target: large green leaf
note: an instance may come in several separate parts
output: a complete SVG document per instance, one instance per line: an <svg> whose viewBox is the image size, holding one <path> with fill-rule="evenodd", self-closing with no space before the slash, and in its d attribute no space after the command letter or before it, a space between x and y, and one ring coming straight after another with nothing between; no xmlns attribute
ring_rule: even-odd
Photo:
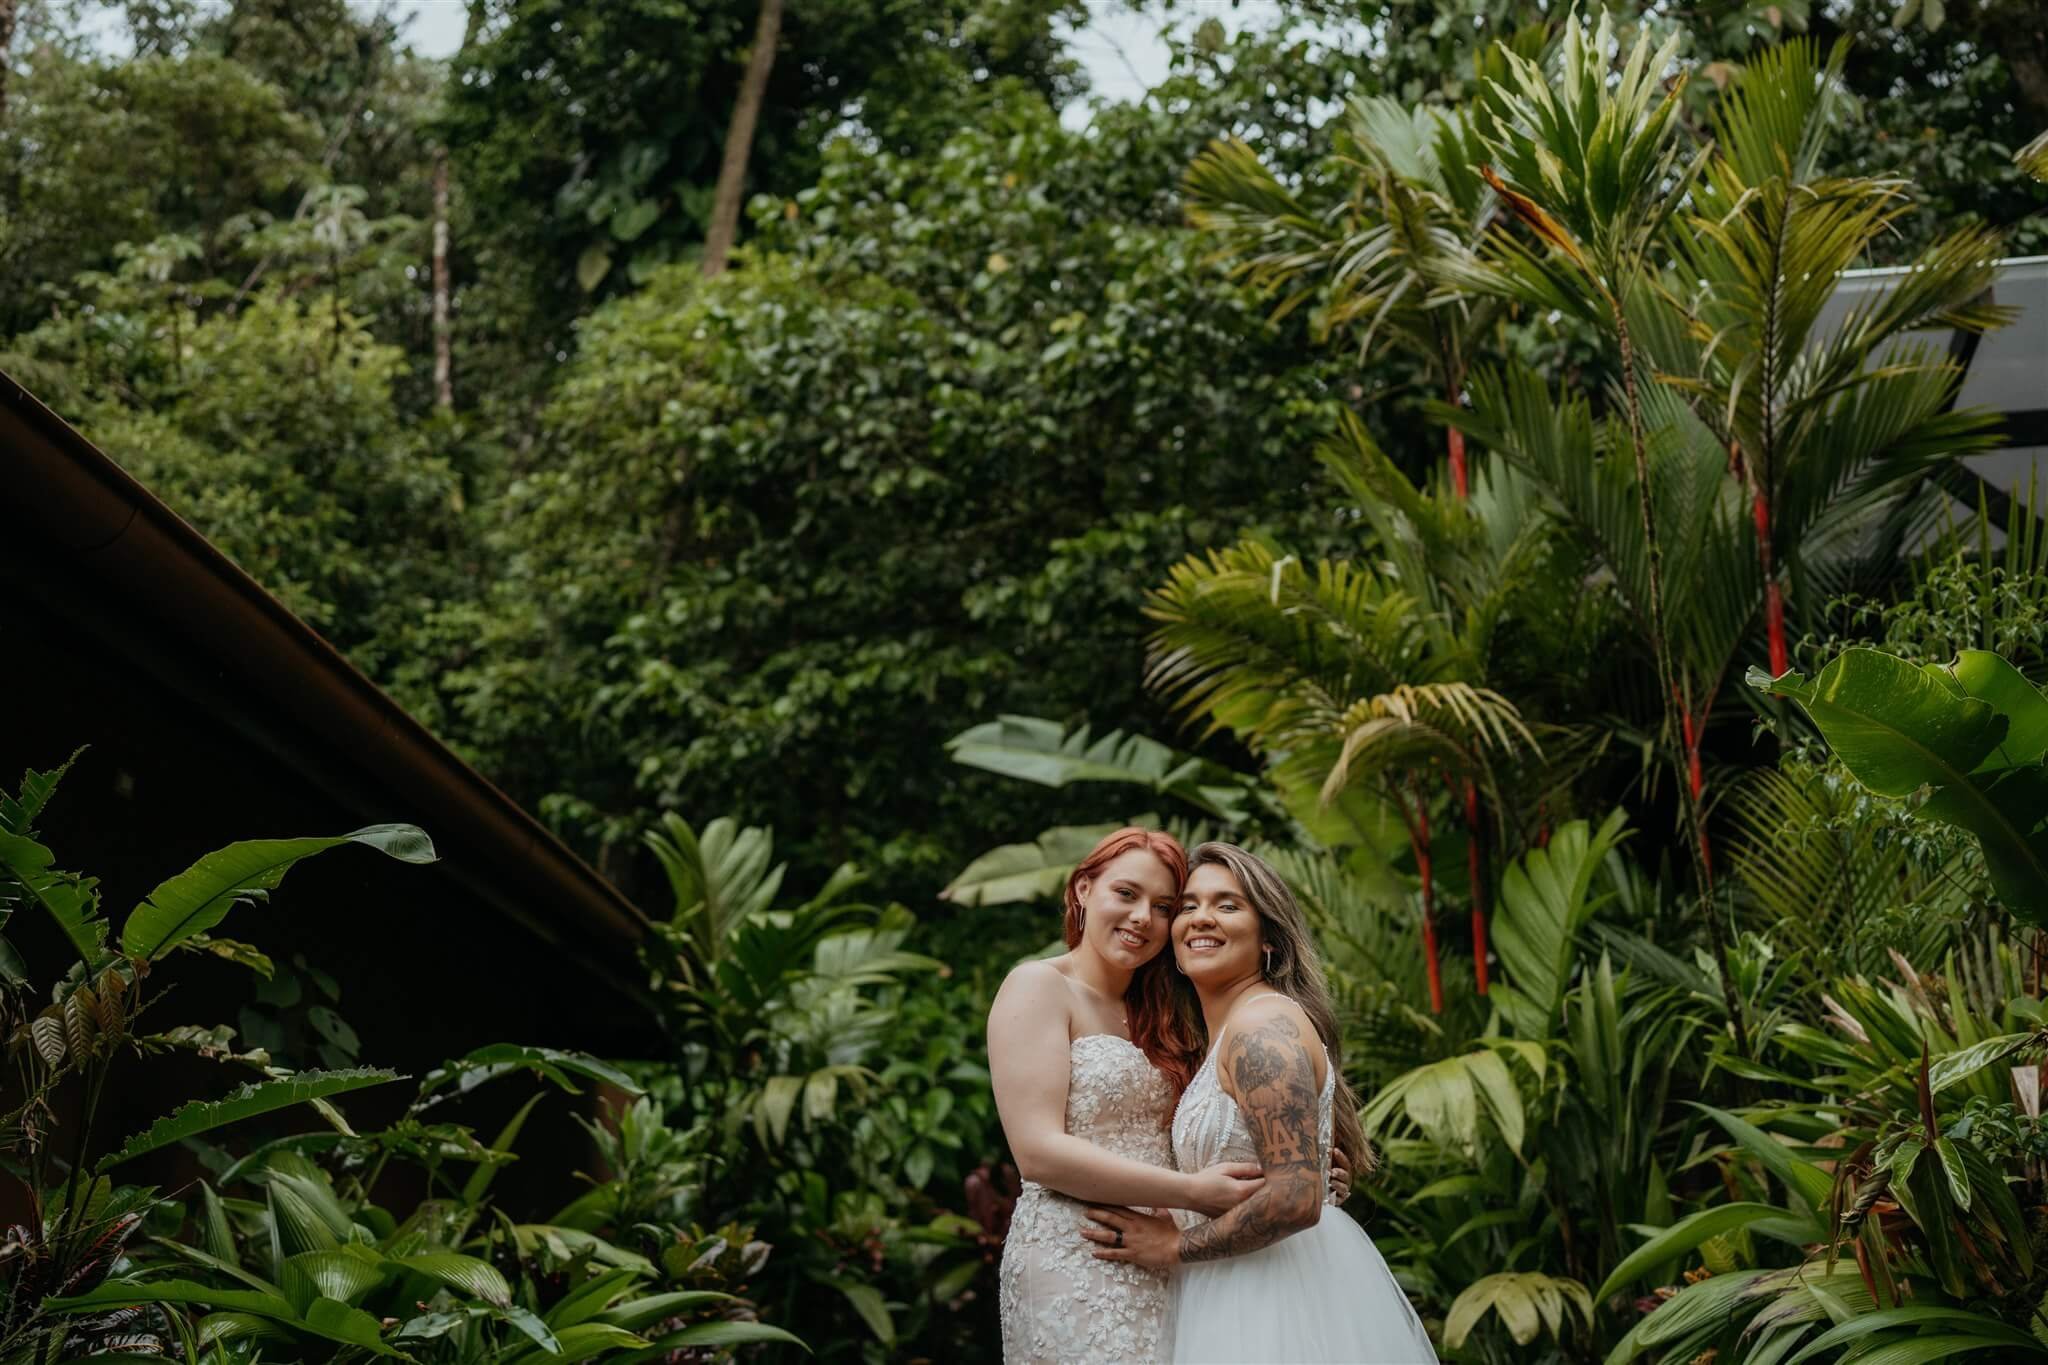
<svg viewBox="0 0 2048 1365"><path fill-rule="evenodd" d="M613 1351L643 1348L651 1345L646 1339L621 1327L601 1322L581 1322L556 1331L556 1350L550 1351L538 1347L512 1358L507 1365L563 1365L593 1359Z"/></svg>
<svg viewBox="0 0 2048 1365"><path fill-rule="evenodd" d="M1101 839L1118 827L1106 824L1085 826L1058 826L1044 831L1035 842L1001 845L975 859L942 890L941 898L968 907L1051 901L1059 897L1071 872Z"/></svg>
<svg viewBox="0 0 2048 1365"><path fill-rule="evenodd" d="M2004 1338L2008 1345L2036 1355L2048 1355L2038 1340L1996 1319L1959 1308L1945 1308L1936 1304L1915 1304L1901 1308L1883 1308L1872 1314L1857 1314L1845 1322L1838 1322L1808 1342L1785 1365L1796 1365L1872 1335L1931 1326L1968 1329L1968 1335Z"/></svg>
<svg viewBox="0 0 2048 1365"><path fill-rule="evenodd" d="M678 1350L691 1347L712 1348L764 1343L795 1345L808 1353L810 1349L803 1340L784 1329L760 1322L722 1321L696 1325L661 1337L650 1347L619 1358L619 1365L636 1365L640 1362L662 1360Z"/></svg>
<svg viewBox="0 0 2048 1365"><path fill-rule="evenodd" d="M2001 1353L1996 1359L2007 1361L2048 1358L2040 1343L2011 1327L1987 1322L1982 1328L1968 1332L1913 1336L1883 1344L1855 1357L1856 1365L1943 1365L1970 1353L1995 1350Z"/></svg>
<svg viewBox="0 0 2048 1365"><path fill-rule="evenodd" d="M367 827L338 837L240 841L204 856L193 866L160 884L129 916L122 933L122 949L128 956L154 960L189 937L213 928L237 902L259 897L276 887L299 860L351 842L376 849L407 863L424 864L437 860L430 839L414 825L394 824Z"/></svg>
<svg viewBox="0 0 2048 1365"><path fill-rule="evenodd" d="M193 1281L174 1279L152 1280L119 1279L107 1281L83 1294L46 1299L44 1307L57 1311L71 1312L150 1303L194 1305L247 1312L288 1322L297 1320L292 1305L282 1297L250 1290L223 1289Z"/></svg>
<svg viewBox="0 0 2048 1365"><path fill-rule="evenodd" d="M309 1297L323 1297L347 1304L354 1303L384 1281L387 1273L375 1255L360 1255L352 1251L336 1249L301 1252L288 1258L286 1280L290 1282L292 1270L303 1276L315 1293Z"/></svg>
<svg viewBox="0 0 2048 1365"><path fill-rule="evenodd" d="M2048 917L2048 772L2028 749L2048 733L2048 701L2001 662L1975 651L1948 668L1919 667L1877 650L1858 647L1843 652L1810 682L1793 672L1771 680L1752 670L1751 685L1792 698L1803 706L1853 776L1871 790L1894 798L1931 788L1920 815L1964 828L1977 838L2001 901L2016 915L2034 924Z"/></svg>
<svg viewBox="0 0 2048 1365"><path fill-rule="evenodd" d="M1495 996L1520 1037L1539 1040L1554 1034L1576 954L1578 932L1600 903L1591 894L1594 878L1605 856L1622 839L1626 813L1616 810L1595 833L1586 821L1573 821L1557 830L1548 847L1531 849L1509 866L1501 881L1499 905L1492 926L1492 939L1507 973L1509 986Z"/></svg>
<svg viewBox="0 0 2048 1365"><path fill-rule="evenodd" d="M1784 1271L1748 1270L1727 1274L1718 1274L1686 1286L1646 1316L1640 1319L1606 1356L1604 1365L1624 1365L1651 1347L1678 1344L1670 1354L1684 1361L1692 1358L1682 1347L1725 1329L1739 1302L1784 1279ZM1604 1301L1606 1295L1596 1294L1596 1301Z"/></svg>
<svg viewBox="0 0 2048 1365"><path fill-rule="evenodd" d="M25 893L51 915L90 969L97 970L106 953L107 923L99 914L95 879L55 870L51 850L23 835L0 833L0 870L22 887Z"/></svg>
<svg viewBox="0 0 2048 1365"><path fill-rule="evenodd" d="M1504 1272L1483 1277L1462 1291L1447 1310L1443 1329L1445 1346L1457 1351L1488 1311L1495 1312L1517 1345L1528 1346L1542 1329L1554 1339L1562 1339L1566 1306L1576 1308L1587 1327L1592 1323L1593 1301L1584 1286L1576 1281L1535 1272Z"/></svg>
<svg viewBox="0 0 2048 1365"><path fill-rule="evenodd" d="M669 1292L650 1295L610 1306L597 1315L604 1322L627 1329L637 1330L665 1319L734 1301L732 1295L717 1291L695 1290Z"/></svg>
<svg viewBox="0 0 2048 1365"><path fill-rule="evenodd" d="M1620 1291L1642 1274L1697 1248L1709 1239L1769 1220L1783 1222L1791 1218L1787 1210L1774 1205L1742 1202L1716 1205L1693 1214L1657 1234L1626 1257L1613 1270L1594 1296L1599 1302ZM1824 1234L1818 1223L1811 1223L1809 1241L1820 1241Z"/></svg>
<svg viewBox="0 0 2048 1365"><path fill-rule="evenodd" d="M428 1073L419 1090L423 1097L453 1082L461 1094L497 1078L524 1070L541 1076L572 1094L581 1093L571 1075L610 1085L636 1097L645 1090L626 1073L588 1054L551 1048L502 1043L485 1045Z"/></svg>
<svg viewBox="0 0 2048 1365"><path fill-rule="evenodd" d="M11 797L0 789L0 833L23 835L31 833L36 819L51 797L59 783L85 749L77 749L57 768L41 772L31 769L24 772L17 796Z"/></svg>
<svg viewBox="0 0 2048 1365"><path fill-rule="evenodd" d="M291 1333L275 1320L258 1314L234 1311L222 1311L208 1314L197 1326L197 1339L201 1346L210 1346L216 1342L230 1342L250 1340L288 1342L292 1340Z"/></svg>
<svg viewBox="0 0 2048 1365"><path fill-rule="evenodd" d="M785 865L773 863L773 834L763 827L743 827L730 817L720 817L707 824L701 834L673 811L664 815L661 830L648 832L644 841L660 862L669 881L673 898L672 923L685 931L703 962L714 963L723 956L725 943L742 923L772 906L785 874Z"/></svg>
<svg viewBox="0 0 2048 1365"><path fill-rule="evenodd" d="M1383 1129L1398 1112L1436 1144L1472 1155L1478 1151L1484 1130L1481 1121L1482 1113L1512 1150L1519 1152L1527 1128L1520 1091L1503 1056L1519 1058L1540 1080L1547 1062L1541 1045L1530 1041L1494 1039L1478 1050L1417 1067L1387 1083L1360 1114L1368 1136Z"/></svg>
<svg viewBox="0 0 2048 1365"><path fill-rule="evenodd" d="M2007 660L1986 650L1962 650L1945 671L1969 697L1985 702L2008 721L2007 732L1978 770L2039 764L2048 752L2048 699Z"/></svg>
<svg viewBox="0 0 2048 1365"><path fill-rule="evenodd" d="M947 746L957 763L1050 787L1062 787L1075 782L1109 782L1137 785L1155 794L1179 799L1212 817L1233 825L1241 819L1251 787L1250 779L1221 766L1171 748L1147 737L1113 732L1096 739L1085 726L1069 734L1055 722L1032 717L1006 715L957 735Z"/></svg>
<svg viewBox="0 0 2048 1365"><path fill-rule="evenodd" d="M1719 1124L1772 1174L1805 1203L1807 1210L1817 1216L1829 1205L1833 1187L1832 1177L1815 1165L1800 1158L1770 1135L1739 1117L1708 1105L1694 1105Z"/></svg>
<svg viewBox="0 0 2048 1365"><path fill-rule="evenodd" d="M503 1274L487 1262L474 1257L452 1252L427 1252L413 1255L388 1257L386 1263L417 1273L498 1308L509 1307L512 1297L512 1291Z"/></svg>
<svg viewBox="0 0 2048 1365"><path fill-rule="evenodd" d="M1844 765L1864 786L1884 796L1903 797L1926 787L1944 788L1963 784L2006 735L2007 723L1989 703L1972 699L1939 674L1877 650L1858 646L1845 651L1821 670L1811 682L1794 672L1771 680L1752 670L1751 685L1795 700L1805 708Z"/></svg>
<svg viewBox="0 0 2048 1365"><path fill-rule="evenodd" d="M611 1269L587 1278L564 1293L546 1313L548 1326L559 1333L563 1329L598 1316L623 1295L632 1292L640 1283L630 1270Z"/></svg>
<svg viewBox="0 0 2048 1365"><path fill-rule="evenodd" d="M367 1349L378 1356L394 1356L399 1353L383 1342L378 1320L366 1312L330 1298L322 1297L314 1300L306 1311L300 1325L307 1331L331 1340Z"/></svg>
<svg viewBox="0 0 2048 1365"><path fill-rule="evenodd" d="M350 1070L300 1073L287 1078L246 1085L220 1100L192 1101L136 1135L98 1163L97 1171L104 1171L152 1151L232 1123L302 1103L400 1079L394 1071L360 1067Z"/></svg>

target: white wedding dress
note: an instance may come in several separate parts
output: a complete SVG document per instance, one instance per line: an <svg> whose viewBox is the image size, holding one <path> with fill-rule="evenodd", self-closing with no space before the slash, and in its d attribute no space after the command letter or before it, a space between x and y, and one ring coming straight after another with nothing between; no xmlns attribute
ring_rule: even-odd
<svg viewBox="0 0 2048 1365"><path fill-rule="evenodd" d="M1086 1204L1026 1180L1014 1209L998 1275L1004 1365L1109 1365L1113 1362L1159 1362L1165 1360L1171 1333L1169 1276L1133 1265L1094 1259L1094 1245L1082 1238ZM1121 1156L1168 1168L1174 1162L1165 1122L1172 1102L1171 1085L1135 1044L1115 1035L1097 1034L1072 1040L1065 1131Z"/></svg>
<svg viewBox="0 0 2048 1365"><path fill-rule="evenodd" d="M1341 1209L1325 1207L1319 1223L1267 1247L1238 1256L1181 1266L1177 1274L1172 1361L1241 1365L1253 1362L1345 1362L1349 1365L1435 1365L1437 1359L1422 1324L1367 1234ZM1259 1161L1255 1144L1233 1099L1221 1089L1215 1073L1218 1048L1213 1048L1182 1097L1172 1125L1173 1151L1181 1170L1196 1170L1221 1161ZM1323 1179L1328 1187L1336 1071L1331 1067L1320 1098L1319 1139ZM1184 1228L1208 1221L1198 1214L1181 1210L1175 1215Z"/></svg>

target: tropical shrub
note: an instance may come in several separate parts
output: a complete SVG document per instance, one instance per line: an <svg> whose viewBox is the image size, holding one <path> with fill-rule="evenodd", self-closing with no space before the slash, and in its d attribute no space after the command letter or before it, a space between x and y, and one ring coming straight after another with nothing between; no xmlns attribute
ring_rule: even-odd
<svg viewBox="0 0 2048 1365"><path fill-rule="evenodd" d="M270 964L258 950L214 932L237 906L266 898L298 861L343 845L358 844L414 864L435 860L425 833L407 825L374 826L336 837L245 841L223 847L161 883L116 926L102 911L97 879L57 867L55 854L38 839L36 824L71 763L46 771L28 771L15 795L0 794L0 922L22 911L49 916L76 957L60 972L36 972L13 946L0 939L0 1005L9 1052L15 1060L0 1130L7 1178L17 1183L34 1218L9 1230L0 1258L10 1286L0 1330L0 1358L28 1360L69 1358L132 1338L162 1346L162 1320L140 1312L114 1312L78 1321L60 1315L59 1301L93 1293L132 1264L131 1241L150 1221L177 1223L154 1189L118 1184L113 1173L129 1161L220 1127L391 1081L396 1073L370 1068L292 1072L270 1067L266 1054L233 1052L231 1029L182 1026L162 1032L138 1032L137 1019L164 992L163 976L178 953L216 954L266 973ZM185 1049L257 1071L257 1078L216 1099L196 1099L112 1147L92 1144L93 1122L118 1062ZM72 1121L60 1124L59 1094L76 1098Z"/></svg>
<svg viewBox="0 0 2048 1365"><path fill-rule="evenodd" d="M902 906L875 907L852 899L865 878L845 865L806 901L785 897L771 831L722 817L697 830L673 814L647 840L669 879L674 909L645 952L673 1054L671 1079L656 1082L657 1097L673 1123L687 1131L699 1178L679 1191L691 1219L746 1222L781 1251L754 1281L754 1294L829 1355L912 1349L968 1349L992 1330L993 1289L980 1226L961 1209L968 1176L996 1154L987 1068L976 1058L991 984L965 992L934 978L943 964L905 948L916 922Z"/></svg>

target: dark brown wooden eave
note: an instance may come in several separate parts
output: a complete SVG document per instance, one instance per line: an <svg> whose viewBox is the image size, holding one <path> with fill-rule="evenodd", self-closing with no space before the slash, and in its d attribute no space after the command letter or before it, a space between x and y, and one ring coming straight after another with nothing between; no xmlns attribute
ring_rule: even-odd
<svg viewBox="0 0 2048 1365"><path fill-rule="evenodd" d="M487 900L551 941L560 942L614 979L630 976L631 948L650 927L643 913L525 810L449 749L326 641L122 468L5 374L0 371L0 525L25 529L57 556L48 573L75 576L127 613L149 617L247 691L262 695L284 725L320 737L323 748L348 754L355 789L399 793L438 843L463 849L465 866L450 869Z"/></svg>

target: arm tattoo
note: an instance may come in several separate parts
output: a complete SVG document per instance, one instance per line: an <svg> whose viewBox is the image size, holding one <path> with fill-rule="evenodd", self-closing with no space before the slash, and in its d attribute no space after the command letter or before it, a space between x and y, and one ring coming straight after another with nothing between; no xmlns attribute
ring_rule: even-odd
<svg viewBox="0 0 2048 1365"><path fill-rule="evenodd" d="M1319 1139L1320 1100L1311 1056L1296 1021L1281 1013L1229 1038L1222 1061L1235 1083L1239 1108L1254 1138L1266 1183L1259 1191L1218 1218L1182 1232L1179 1257L1185 1262L1213 1260L1243 1254L1272 1244L1313 1223L1319 1213L1324 1180Z"/></svg>

